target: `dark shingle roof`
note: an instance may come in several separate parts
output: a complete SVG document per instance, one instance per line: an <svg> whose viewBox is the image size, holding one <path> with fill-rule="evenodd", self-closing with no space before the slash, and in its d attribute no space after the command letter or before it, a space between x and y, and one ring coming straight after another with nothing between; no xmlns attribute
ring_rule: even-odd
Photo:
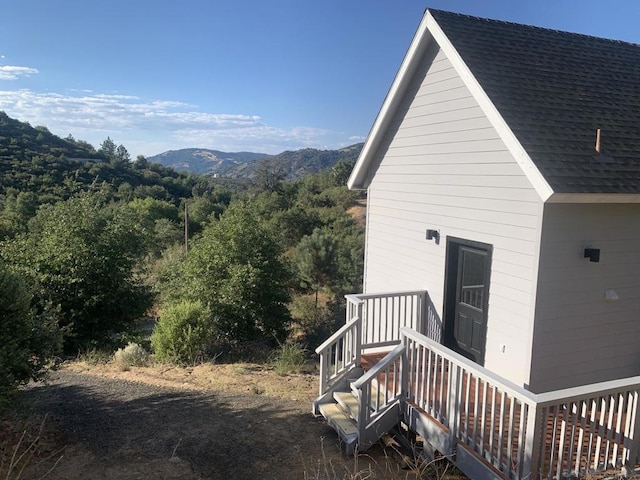
<svg viewBox="0 0 640 480"><path fill-rule="evenodd" d="M553 190L559 193L640 193L640 45L577 34L461 15L430 9L429 11L503 117ZM594 149L597 128L602 130L602 155L597 155Z"/></svg>

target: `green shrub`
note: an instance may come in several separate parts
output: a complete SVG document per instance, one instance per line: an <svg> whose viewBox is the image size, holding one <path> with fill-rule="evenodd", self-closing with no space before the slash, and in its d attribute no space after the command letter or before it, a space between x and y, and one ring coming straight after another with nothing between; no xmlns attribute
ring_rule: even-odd
<svg viewBox="0 0 640 480"><path fill-rule="evenodd" d="M121 348L116 351L114 355L114 363L119 369L124 371L129 370L130 367L134 366L139 367L149 365L149 354L143 347L135 343L129 343L125 348Z"/></svg>
<svg viewBox="0 0 640 480"><path fill-rule="evenodd" d="M163 288L171 290L162 297L174 300L188 299L206 304L211 314L211 323L216 345L235 347L242 342L260 339L285 339L290 320L288 308L290 273L282 256L282 251L277 239L260 221L249 204L239 202L231 205L220 218L207 226L199 237L192 242L187 258L176 276L168 279Z"/></svg>
<svg viewBox="0 0 640 480"><path fill-rule="evenodd" d="M212 342L213 336L209 310L199 301L183 301L166 306L162 311L158 322L151 336L151 340L157 359L161 361L183 364L193 364L204 357Z"/></svg>
<svg viewBox="0 0 640 480"><path fill-rule="evenodd" d="M51 359L59 351L61 339L60 332L54 323L45 315L35 315L30 307L30 292L20 277L16 274L8 270L4 264L0 261L0 405L7 401L18 385L40 378L44 373Z"/></svg>

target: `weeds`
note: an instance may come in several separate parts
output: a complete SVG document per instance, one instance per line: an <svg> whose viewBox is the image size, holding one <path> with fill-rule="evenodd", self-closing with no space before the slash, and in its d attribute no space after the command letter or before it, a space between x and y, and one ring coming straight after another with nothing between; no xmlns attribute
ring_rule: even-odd
<svg viewBox="0 0 640 480"><path fill-rule="evenodd" d="M309 466L303 457L304 480L380 480L384 479L407 480L462 480L468 478L461 474L444 456L439 456L434 460L427 460L420 453L420 449L415 447L408 449L403 448L396 440L388 436L386 441L380 442L383 452L384 458L377 461L367 455L355 455L351 460L341 456L334 460L327 455L325 449L324 438L321 438L321 456L314 465ZM366 467L362 468L362 463L367 463ZM362 462L362 458L366 458L366 462Z"/></svg>
<svg viewBox="0 0 640 480"><path fill-rule="evenodd" d="M53 458L58 457L50 468L43 474L35 477L31 474L29 478L33 478L44 479L55 469L64 456L61 453L63 449L59 449L43 459L38 461L34 461L34 457L37 453L47 416L45 416L39 427L36 437L30 442L26 439L27 435L27 430L25 429L14 447L7 445L1 445L0 452L0 474L4 480L20 480L26 469L40 467ZM10 459L6 456L10 454Z"/></svg>
<svg viewBox="0 0 640 480"><path fill-rule="evenodd" d="M354 456L353 466L349 467L343 462L337 469L332 459L328 458L325 451L324 442L324 437L321 437L321 457L309 472L306 467L303 475L304 480L366 480L375 478L374 472L371 466L365 469L360 469L358 462L358 454Z"/></svg>
<svg viewBox="0 0 640 480"><path fill-rule="evenodd" d="M108 351L92 347L80 352L77 357L77 360L85 363L90 366L94 366L106 364L111 359L111 355Z"/></svg>
<svg viewBox="0 0 640 480"><path fill-rule="evenodd" d="M273 363L275 373L282 376L291 373L301 373L305 364L307 359L307 350L299 344L287 342L280 345L278 352L272 363Z"/></svg>

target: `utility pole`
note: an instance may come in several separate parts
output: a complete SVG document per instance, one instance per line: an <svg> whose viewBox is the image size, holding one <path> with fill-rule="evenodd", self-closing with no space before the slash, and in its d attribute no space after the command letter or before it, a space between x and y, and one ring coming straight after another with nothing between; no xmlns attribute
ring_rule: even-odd
<svg viewBox="0 0 640 480"><path fill-rule="evenodd" d="M184 208L184 236L185 256L188 252L188 204L186 200L185 199Z"/></svg>

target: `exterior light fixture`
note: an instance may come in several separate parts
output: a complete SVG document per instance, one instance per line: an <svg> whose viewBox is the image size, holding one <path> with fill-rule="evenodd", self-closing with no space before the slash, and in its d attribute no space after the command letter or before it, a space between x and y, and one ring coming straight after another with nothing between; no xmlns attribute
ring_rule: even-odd
<svg viewBox="0 0 640 480"><path fill-rule="evenodd" d="M584 251L584 258L588 258L590 262L599 262L600 258L600 249L592 248L585 248Z"/></svg>
<svg viewBox="0 0 640 480"><path fill-rule="evenodd" d="M434 229L427 229L426 232L426 239L429 240L435 240L435 244L439 244L440 240L440 233L438 230Z"/></svg>

